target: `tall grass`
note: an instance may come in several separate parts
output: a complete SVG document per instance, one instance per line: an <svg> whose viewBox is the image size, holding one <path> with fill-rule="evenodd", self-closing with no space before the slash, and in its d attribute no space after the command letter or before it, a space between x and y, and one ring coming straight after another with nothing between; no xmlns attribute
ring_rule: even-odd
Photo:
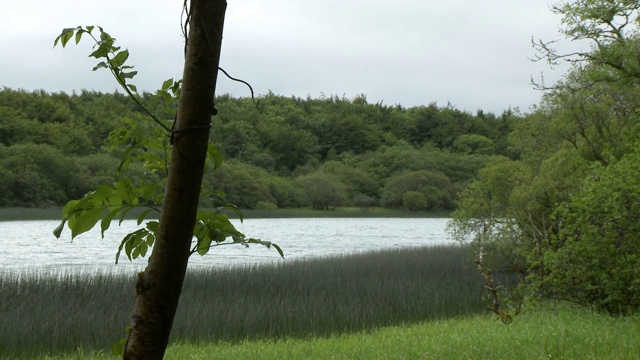
<svg viewBox="0 0 640 360"><path fill-rule="evenodd" d="M172 334L172 342L237 342L252 339L304 338L374 329L385 326L412 323L483 312L481 278L463 263L467 249L459 247L433 247L383 251L340 257L302 260L276 265L220 269L196 269L188 273ZM132 313L134 278L108 274L26 274L22 275L1 275L0 280L0 358L62 353L77 349L109 351L110 344L125 335L124 330Z"/></svg>
<svg viewBox="0 0 640 360"><path fill-rule="evenodd" d="M25 274L1 274L0 279L0 358L20 357L31 358L38 354L69 351L82 347L89 349L109 349L112 342L122 336L133 307L134 283L133 276L127 277L107 273L91 274L51 273L29 273Z"/></svg>

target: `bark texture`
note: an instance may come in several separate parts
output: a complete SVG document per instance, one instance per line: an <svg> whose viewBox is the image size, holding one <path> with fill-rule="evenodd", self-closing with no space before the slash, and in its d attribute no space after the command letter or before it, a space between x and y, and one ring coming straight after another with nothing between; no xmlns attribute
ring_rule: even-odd
<svg viewBox="0 0 640 360"><path fill-rule="evenodd" d="M146 269L138 277L136 288L136 302L130 330L123 355L123 359L162 359L166 350L186 271L193 234L206 156L221 46L226 0L191 0L188 37L182 87L175 126L172 154L164 200L156 241Z"/></svg>

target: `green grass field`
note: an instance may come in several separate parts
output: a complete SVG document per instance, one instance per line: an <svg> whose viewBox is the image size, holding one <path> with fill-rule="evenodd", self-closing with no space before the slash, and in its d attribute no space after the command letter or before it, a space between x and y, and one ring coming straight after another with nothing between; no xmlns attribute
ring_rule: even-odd
<svg viewBox="0 0 640 360"><path fill-rule="evenodd" d="M582 309L565 308L561 310L538 310L521 316L512 324L506 325L489 315L464 317L424 322L417 325L389 327L373 331L304 340L262 341L247 342L237 345L227 344L175 345L168 352L167 359L322 359L630 359L637 359L640 355L640 317L614 318Z"/></svg>
<svg viewBox="0 0 640 360"><path fill-rule="evenodd" d="M542 359L605 359L636 360L640 353L640 316L615 318L588 310L564 306L558 309L545 309L531 310L523 315L518 316L512 324L506 325L489 315L482 315L429 321L413 325L388 327L370 331L304 339L263 340L247 341L240 343L221 343L173 344L168 349L166 359L276 360L299 359L475 359L515 360ZM78 351L73 353L45 359L114 359L109 354Z"/></svg>

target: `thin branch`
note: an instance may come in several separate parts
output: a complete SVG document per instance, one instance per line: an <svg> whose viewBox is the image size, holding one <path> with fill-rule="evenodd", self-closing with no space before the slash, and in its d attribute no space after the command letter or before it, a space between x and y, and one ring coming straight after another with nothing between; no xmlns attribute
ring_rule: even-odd
<svg viewBox="0 0 640 360"><path fill-rule="evenodd" d="M251 95L252 100L255 105L256 103L256 107L258 106L259 102L258 100L258 103L255 102L254 93L253 89L249 83L243 80L235 78L229 75L223 68L219 67L218 69L224 73L228 78L234 81L243 83L244 84L250 89Z"/></svg>

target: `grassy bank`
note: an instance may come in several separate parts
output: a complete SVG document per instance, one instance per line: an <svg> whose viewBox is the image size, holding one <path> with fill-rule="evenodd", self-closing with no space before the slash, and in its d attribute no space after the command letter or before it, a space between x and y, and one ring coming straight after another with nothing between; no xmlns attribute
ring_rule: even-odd
<svg viewBox="0 0 640 360"><path fill-rule="evenodd" d="M481 279L475 271L465 266L464 259L467 250L456 246L383 251L343 257L308 260L263 267L254 266L242 268L194 270L187 277L172 336L172 343L238 343L249 340L301 339L367 331L389 326L459 317L483 312ZM22 357L31 358L44 354L59 354L81 348L87 351L108 351L112 342L124 336L124 328L128 324L133 304L133 278L106 274L96 276L61 274L54 276L44 274L6 275L0 276L0 358Z"/></svg>
<svg viewBox="0 0 640 360"><path fill-rule="evenodd" d="M449 211L415 211L381 208L377 207L364 211L359 208L349 207L342 207L331 210L317 210L309 208L282 209L268 210L242 210L243 215L247 218L342 218L442 218L451 216Z"/></svg>
<svg viewBox="0 0 640 360"><path fill-rule="evenodd" d="M512 324L506 325L489 315L480 315L431 321L405 326L388 327L375 330L348 334L339 334L324 338L269 340L247 341L237 344L224 343L174 344L169 347L165 358L169 360L193 359L197 360L220 359L269 360L306 359L444 359L465 359L499 360L510 359L527 360L550 359L603 359L636 360L640 351L640 317L615 318L585 309L578 309L565 306L557 309L541 309L529 311L517 317ZM106 354L90 354L81 350L71 354L48 358L52 360L83 359L114 359Z"/></svg>
<svg viewBox="0 0 640 360"><path fill-rule="evenodd" d="M559 310L538 310L523 315L510 325L506 325L489 315L476 316L430 321L416 325L385 328L373 331L304 340L262 341L246 342L242 344L207 344L193 345L185 344L173 346L167 354L167 359L254 359L258 360L305 359L503 359L622 359L635 360L640 352L640 317L614 318L583 309L563 308Z"/></svg>
<svg viewBox="0 0 640 360"><path fill-rule="evenodd" d="M278 209L272 210L241 210L246 219L269 218L431 218L448 217L451 212L443 211L413 211L393 209L377 208L372 208L366 211L356 208L343 207L332 210L315 210L311 208ZM60 220L62 207L52 207L50 208L0 208L0 221L37 220ZM140 211L132 211L128 217L132 219L136 219ZM231 218L237 217L236 213L228 212Z"/></svg>
<svg viewBox="0 0 640 360"><path fill-rule="evenodd" d="M61 220L61 215L62 207L52 207L48 208L0 208L0 221L10 221L33 220Z"/></svg>

